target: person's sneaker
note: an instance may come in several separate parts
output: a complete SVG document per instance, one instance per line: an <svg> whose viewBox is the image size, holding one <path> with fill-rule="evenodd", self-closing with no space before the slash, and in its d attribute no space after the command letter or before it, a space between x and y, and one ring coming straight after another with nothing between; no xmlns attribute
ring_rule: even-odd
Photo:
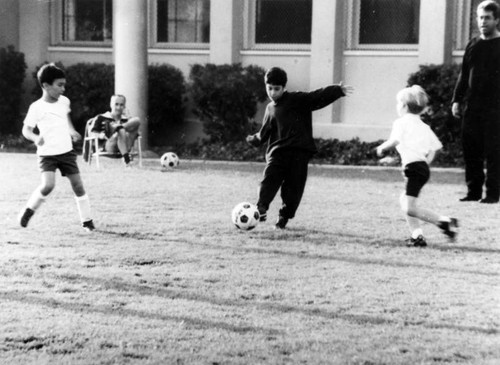
<svg viewBox="0 0 500 365"><path fill-rule="evenodd" d="M259 218L260 216L259 221L261 222L265 222L267 219L267 211L263 210L262 208L258 208L259 214Z"/></svg>
<svg viewBox="0 0 500 365"><path fill-rule="evenodd" d="M96 230L94 224L92 220L90 220L82 223L82 225L83 229L89 232Z"/></svg>
<svg viewBox="0 0 500 365"><path fill-rule="evenodd" d="M289 219L284 217L280 215L277 220L275 226L276 229L285 229Z"/></svg>
<svg viewBox="0 0 500 365"><path fill-rule="evenodd" d="M416 238L410 238L406 240L406 245L410 247L412 246L417 247L423 247L427 246L427 243L422 235L420 235Z"/></svg>
<svg viewBox="0 0 500 365"><path fill-rule="evenodd" d="M468 194L464 197L459 199L460 202L478 201L482 200L481 199L481 196L470 195Z"/></svg>
<svg viewBox="0 0 500 365"><path fill-rule="evenodd" d="M457 235L458 221L456 218L450 218L450 221L442 221L438 223L438 227L442 230L444 234L450 238L451 240L455 239L456 235Z"/></svg>
<svg viewBox="0 0 500 365"><path fill-rule="evenodd" d="M499 202L499 199L497 198L495 198L487 196L486 197L480 200L480 203L490 204L494 204Z"/></svg>
<svg viewBox="0 0 500 365"><path fill-rule="evenodd" d="M28 224L31 218L34 214L35 212L31 208L27 208L22 212L19 217L19 222L22 228L23 227L27 227Z"/></svg>
<svg viewBox="0 0 500 365"><path fill-rule="evenodd" d="M125 153L124 155L123 153L123 160L126 166L129 166L131 159L129 153Z"/></svg>

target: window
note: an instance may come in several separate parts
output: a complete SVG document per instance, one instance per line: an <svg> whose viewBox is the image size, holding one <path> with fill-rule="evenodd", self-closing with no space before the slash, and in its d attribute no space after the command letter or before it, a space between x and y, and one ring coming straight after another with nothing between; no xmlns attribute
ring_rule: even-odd
<svg viewBox="0 0 500 365"><path fill-rule="evenodd" d="M62 33L61 40L64 42L110 42L112 39L112 0L62 0Z"/></svg>
<svg viewBox="0 0 500 365"><path fill-rule="evenodd" d="M350 28L348 43L348 48L353 49L417 49L419 38L419 24L420 0L355 0L348 3L348 16Z"/></svg>
<svg viewBox="0 0 500 365"><path fill-rule="evenodd" d="M167 43L184 44L188 43L201 44L208 44L210 40L210 0L157 0L157 5L156 12L157 16L156 21L156 43Z"/></svg>
<svg viewBox="0 0 500 365"><path fill-rule="evenodd" d="M249 15L245 29L248 33L245 38L246 40L246 48L269 49L296 49L301 50L310 48L312 23L312 0L251 0L245 3L247 7L246 11Z"/></svg>

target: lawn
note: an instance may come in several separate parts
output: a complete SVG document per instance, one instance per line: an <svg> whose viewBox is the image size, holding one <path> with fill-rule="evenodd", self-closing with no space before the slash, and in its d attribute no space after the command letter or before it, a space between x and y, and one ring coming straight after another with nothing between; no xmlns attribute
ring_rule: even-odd
<svg viewBox="0 0 500 365"><path fill-rule="evenodd" d="M280 201L278 196L270 209L268 221L249 232L238 231L229 220L233 206L242 201L255 202L263 165L183 161L176 171L163 171L157 159L145 161L144 167L124 168L118 160L104 160L100 171L80 163L82 174L91 202L97 231L89 234L80 229L76 207L68 181L58 176L56 189L25 230L17 226L16 216L39 181L35 155L2 153L0 157L1 184L0 225L0 364L228 364L500 364L500 206L457 202L465 191L461 170L434 170L422 196L422 205L460 219L461 229L457 242L448 242L435 226L424 225L428 248L406 248L407 228L397 202L404 183L398 169L311 166L307 187L297 215L283 232L273 229Z"/></svg>

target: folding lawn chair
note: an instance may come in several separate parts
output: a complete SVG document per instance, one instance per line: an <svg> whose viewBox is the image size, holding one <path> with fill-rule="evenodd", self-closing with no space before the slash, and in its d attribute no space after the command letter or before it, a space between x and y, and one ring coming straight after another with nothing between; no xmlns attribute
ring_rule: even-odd
<svg viewBox="0 0 500 365"><path fill-rule="evenodd" d="M101 139L98 134L91 131L95 118L91 118L86 122L83 146L83 157L90 167L93 158L95 158L97 170L100 168L100 157L116 158L120 158L123 156L118 152L110 152L103 150L107 139ZM139 134L135 140L129 154L131 157L138 156L139 162L139 166L142 167L142 160L141 135Z"/></svg>

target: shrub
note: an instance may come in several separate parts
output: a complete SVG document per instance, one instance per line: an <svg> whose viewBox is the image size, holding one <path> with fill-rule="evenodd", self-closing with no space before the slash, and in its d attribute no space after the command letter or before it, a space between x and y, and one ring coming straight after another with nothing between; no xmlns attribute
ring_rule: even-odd
<svg viewBox="0 0 500 365"><path fill-rule="evenodd" d="M4 135L11 134L18 134L21 128L21 116L20 114L21 100L23 92L22 85L26 75L26 65L23 53L15 51L14 46L9 46L6 48L0 48L0 134Z"/></svg>
<svg viewBox="0 0 500 365"><path fill-rule="evenodd" d="M114 94L114 66L101 63L77 63L66 68L60 63L56 63L60 68L65 69L67 81L66 96L71 100L72 116L72 121L75 127L80 133L84 132L86 121L96 115L109 110L110 96ZM148 106L149 110L148 125L151 143L162 143L165 137L167 128L169 123L180 123L183 119L183 95L185 91L185 81L181 71L169 65L150 65L148 69L148 79L149 95ZM37 99L42 93L38 84L33 93ZM33 75L36 80L36 73L41 66L36 69Z"/></svg>
<svg viewBox="0 0 500 365"><path fill-rule="evenodd" d="M419 70L409 76L408 82L408 86L417 84L423 87L429 95L430 99L430 112L423 116L424 121L429 124L443 144L443 150L437 154L435 163L444 166L458 166L463 164L463 159L460 134L461 128L461 123L451 115L451 102L455 85L460 69L460 65L454 64L449 65L430 65L420 66Z"/></svg>
<svg viewBox="0 0 500 365"><path fill-rule="evenodd" d="M242 140L255 126L254 117L257 111L258 103L267 99L263 82L265 70L257 66L251 66L243 67L239 64L225 65L208 64L204 65L194 64L191 69L189 77L190 81L190 94L195 105L194 112L204 124L204 131L212 142L227 142Z"/></svg>
<svg viewBox="0 0 500 365"><path fill-rule="evenodd" d="M186 85L184 77L181 71L173 66L164 64L165 65L153 65L149 66L148 81L149 90L148 105L149 116L148 120L150 141L151 145L161 145L166 143L167 134L169 125L182 123L184 116L184 102L186 90Z"/></svg>

